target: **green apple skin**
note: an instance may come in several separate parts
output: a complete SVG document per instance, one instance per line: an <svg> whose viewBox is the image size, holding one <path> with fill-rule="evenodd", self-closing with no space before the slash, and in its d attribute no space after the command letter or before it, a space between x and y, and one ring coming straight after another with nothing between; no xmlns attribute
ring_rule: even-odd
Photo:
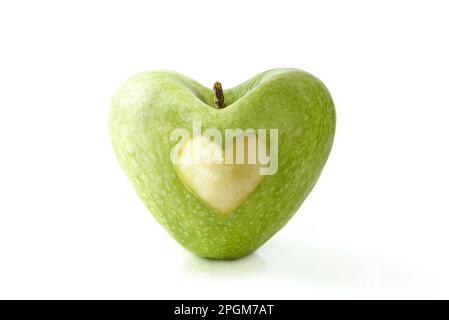
<svg viewBox="0 0 449 320"><path fill-rule="evenodd" d="M268 70L237 86L224 91L226 108L218 109L214 107L214 94L212 90L181 74L170 71L154 71L137 74L124 83L113 96L109 116L110 135L117 158L138 194L157 221L185 248L198 256L216 259L236 259L252 253L284 226L295 213L316 183L331 150L336 124L336 116L332 98L323 83L311 74L297 69L286 68ZM223 135L226 128L278 129L278 169L276 174L265 176L249 197L237 209L226 215L220 214L191 193L179 179L170 158L170 153L176 142L170 141L170 133L176 128L184 128L192 132L192 121L201 121L202 129L217 128Z"/></svg>

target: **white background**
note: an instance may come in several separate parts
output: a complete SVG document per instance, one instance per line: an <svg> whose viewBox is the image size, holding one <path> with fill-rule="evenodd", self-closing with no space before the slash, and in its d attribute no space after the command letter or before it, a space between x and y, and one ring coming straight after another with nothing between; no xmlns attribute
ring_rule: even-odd
<svg viewBox="0 0 449 320"><path fill-rule="evenodd" d="M0 5L0 298L362 298L449 298L449 206L448 202L449 124L449 6L443 1L207 1L128 1L2 1ZM333 151L316 187L290 223L252 256L233 262L208 261L194 257L179 246L155 221L134 192L113 155L107 131L107 111L111 96L120 83L136 72L154 69L173 69L208 85L219 79L225 87L231 87L262 71L275 67L295 67L309 71L323 80L333 95L337 111L337 132Z"/></svg>

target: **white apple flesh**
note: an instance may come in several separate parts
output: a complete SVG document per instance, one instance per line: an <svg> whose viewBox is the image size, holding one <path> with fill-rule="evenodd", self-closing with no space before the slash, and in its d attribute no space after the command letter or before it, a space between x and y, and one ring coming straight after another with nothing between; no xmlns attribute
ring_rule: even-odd
<svg viewBox="0 0 449 320"><path fill-rule="evenodd" d="M177 166L176 171L182 182L196 195L210 206L216 209L222 214L227 214L231 212L247 199L251 193L261 181L263 177L259 171L260 167L260 163L252 164L225 164L225 158L232 158L235 162L236 154L236 144L231 148L227 148L222 152L223 147L201 135L186 140L180 147L176 157ZM251 141L257 138L253 136L249 136L245 142L245 161L248 157L247 146ZM200 146L198 156L201 159L195 159L195 146Z"/></svg>

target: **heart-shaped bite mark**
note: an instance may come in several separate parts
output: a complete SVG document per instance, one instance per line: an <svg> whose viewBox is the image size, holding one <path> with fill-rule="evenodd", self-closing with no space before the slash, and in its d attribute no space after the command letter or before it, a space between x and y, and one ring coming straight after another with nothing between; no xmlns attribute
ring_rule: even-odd
<svg viewBox="0 0 449 320"><path fill-rule="evenodd" d="M230 213L239 207L250 195L262 180L264 176L260 174L260 168L262 167L258 161L254 164L249 164L248 157L248 145L252 139L256 139L253 143L259 143L258 148L263 141L257 142L256 136L250 136L245 139L244 158L244 164L236 164L236 145L235 140L230 148L228 147L223 150L221 145L202 136L195 137L186 139L178 144L173 159L176 173L187 189L211 207L215 209L222 214L226 214ZM232 164L229 163L229 159L232 159Z"/></svg>

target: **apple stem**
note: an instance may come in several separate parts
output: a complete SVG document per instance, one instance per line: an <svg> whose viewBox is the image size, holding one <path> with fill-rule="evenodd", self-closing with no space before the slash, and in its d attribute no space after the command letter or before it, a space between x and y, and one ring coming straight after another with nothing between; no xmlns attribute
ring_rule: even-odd
<svg viewBox="0 0 449 320"><path fill-rule="evenodd" d="M214 102L217 108L220 109L225 108L223 91L221 83L217 81L216 83L215 81L213 88L215 96L214 98Z"/></svg>

